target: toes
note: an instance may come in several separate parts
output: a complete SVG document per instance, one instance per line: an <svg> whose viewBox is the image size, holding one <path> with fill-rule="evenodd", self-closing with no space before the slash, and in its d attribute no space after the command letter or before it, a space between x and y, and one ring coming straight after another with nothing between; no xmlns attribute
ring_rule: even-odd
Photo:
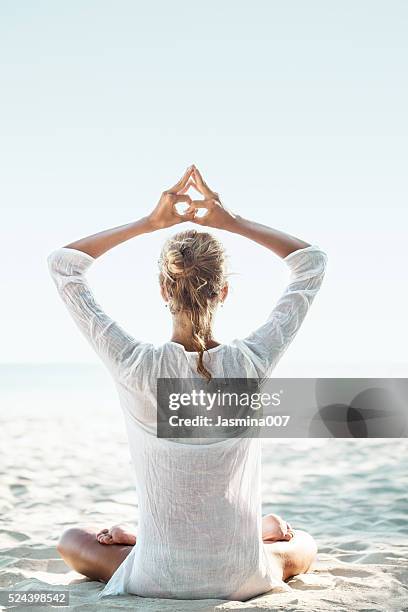
<svg viewBox="0 0 408 612"><path fill-rule="evenodd" d="M288 541L292 539L294 535L294 532L291 525L286 521L282 519L279 515L274 514L270 514L263 517L263 539L270 542L277 541Z"/></svg>
<svg viewBox="0 0 408 612"><path fill-rule="evenodd" d="M136 536L123 530L121 527L116 527L111 529L111 532L114 542L119 544L132 545L136 544Z"/></svg>
<svg viewBox="0 0 408 612"><path fill-rule="evenodd" d="M284 538L284 537L287 533L288 529L287 527L287 523L281 519L280 518L278 525L278 529L280 538Z"/></svg>
<svg viewBox="0 0 408 612"><path fill-rule="evenodd" d="M109 544L113 542L112 537L108 532L107 534L103 534L99 537L98 538L99 543L104 544Z"/></svg>

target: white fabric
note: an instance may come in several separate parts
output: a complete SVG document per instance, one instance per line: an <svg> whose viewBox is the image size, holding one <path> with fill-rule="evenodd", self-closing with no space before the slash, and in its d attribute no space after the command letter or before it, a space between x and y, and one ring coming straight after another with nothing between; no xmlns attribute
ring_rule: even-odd
<svg viewBox="0 0 408 612"><path fill-rule="evenodd" d="M156 437L156 382L158 377L196 377L196 353L186 352L183 346L170 341L159 347L134 339L106 314L95 299L84 274L95 258L75 249L60 248L48 256L49 269L60 295L77 325L111 372L117 388L127 430L131 456L135 472L140 515L137 533L137 543L103 590L102 595L130 593L142 596L187 599L214 598L245 600L270 590L276 583L262 537L260 481L261 447L259 438L236 438L207 443L180 443ZM265 323L246 338L210 349L203 359L214 377L245 378L268 376L296 334L322 282L327 256L315 245L292 253L284 259L291 272L289 284Z"/></svg>

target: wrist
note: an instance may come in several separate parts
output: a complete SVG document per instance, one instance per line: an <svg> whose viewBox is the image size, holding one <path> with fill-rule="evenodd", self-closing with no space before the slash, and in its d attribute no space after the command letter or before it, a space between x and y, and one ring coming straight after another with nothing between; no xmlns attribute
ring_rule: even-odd
<svg viewBox="0 0 408 612"><path fill-rule="evenodd" d="M221 229L234 233L239 233L240 227L242 226L243 218L238 215L230 215L230 216L229 220L228 218L225 223Z"/></svg>
<svg viewBox="0 0 408 612"><path fill-rule="evenodd" d="M152 215L148 215L142 219L142 221L146 228L146 232L153 232L157 230L162 229L163 226L158 223L156 219Z"/></svg>

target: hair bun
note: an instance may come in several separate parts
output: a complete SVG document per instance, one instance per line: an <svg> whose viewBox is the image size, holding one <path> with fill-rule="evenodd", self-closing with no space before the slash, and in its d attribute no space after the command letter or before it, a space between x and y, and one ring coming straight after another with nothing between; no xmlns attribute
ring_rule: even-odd
<svg viewBox="0 0 408 612"><path fill-rule="evenodd" d="M187 275L195 268L195 258L194 253L191 247L185 244L181 244L178 248L176 246L168 250L166 257L166 264L169 274L176 276Z"/></svg>
<svg viewBox="0 0 408 612"><path fill-rule="evenodd" d="M184 263L185 267L187 264L187 266L193 264L194 260L194 255L193 251L191 247L187 245L182 245L180 248L180 252L182 256Z"/></svg>

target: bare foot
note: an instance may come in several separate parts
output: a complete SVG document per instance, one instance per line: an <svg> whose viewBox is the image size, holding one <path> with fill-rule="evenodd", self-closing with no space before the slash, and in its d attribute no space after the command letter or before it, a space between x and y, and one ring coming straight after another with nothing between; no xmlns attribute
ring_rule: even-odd
<svg viewBox="0 0 408 612"><path fill-rule="evenodd" d="M262 533L263 541L267 542L284 541L288 541L292 539L294 535L294 532L289 523L283 520L282 518L275 514L269 514L264 516L262 520Z"/></svg>
<svg viewBox="0 0 408 612"><path fill-rule="evenodd" d="M103 529L97 533L96 537L99 543L109 545L113 544L132 545L136 545L136 536L127 531L119 525L115 525L110 529Z"/></svg>

